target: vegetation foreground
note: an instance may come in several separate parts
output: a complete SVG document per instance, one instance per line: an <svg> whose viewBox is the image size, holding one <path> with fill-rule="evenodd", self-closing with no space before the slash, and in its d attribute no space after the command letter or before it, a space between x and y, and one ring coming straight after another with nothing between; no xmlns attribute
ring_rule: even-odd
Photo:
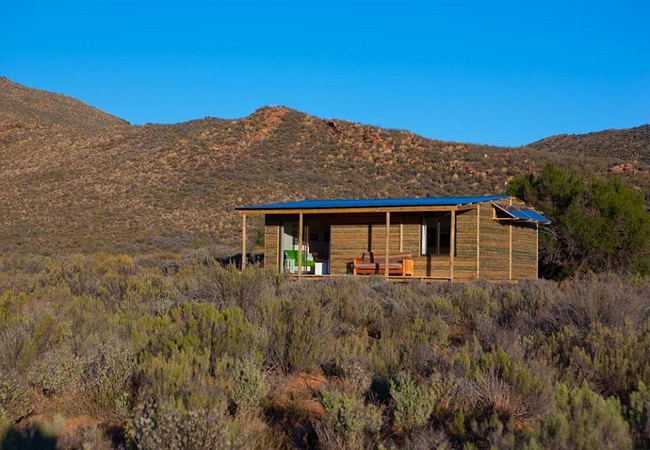
<svg viewBox="0 0 650 450"><path fill-rule="evenodd" d="M512 448L621 449L650 447L650 303L650 280L641 277L589 276L560 284L536 279L514 285L479 282L467 285L413 283L394 286L379 277L361 278L343 277L320 282L293 281L255 267L239 273L234 267L221 268L209 252L195 251L179 259L160 257L137 260L129 256L101 254L4 260L0 266L0 436L1 448L319 448L323 449L436 448L449 449Z"/></svg>

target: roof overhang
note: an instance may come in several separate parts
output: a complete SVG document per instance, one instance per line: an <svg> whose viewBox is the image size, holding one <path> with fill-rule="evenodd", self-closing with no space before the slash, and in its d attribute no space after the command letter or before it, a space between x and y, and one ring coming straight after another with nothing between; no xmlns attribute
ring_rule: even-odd
<svg viewBox="0 0 650 450"><path fill-rule="evenodd" d="M435 197L413 198L367 199L307 200L293 202L266 204L250 206L240 206L234 209L244 214L308 214L341 213L407 212L454 211L465 210L474 208L476 204L504 200L510 196L496 195L494 196L466 197Z"/></svg>

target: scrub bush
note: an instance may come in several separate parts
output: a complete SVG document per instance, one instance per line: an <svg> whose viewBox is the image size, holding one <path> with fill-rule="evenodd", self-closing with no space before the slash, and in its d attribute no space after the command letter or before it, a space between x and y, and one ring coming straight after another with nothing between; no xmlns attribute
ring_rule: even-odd
<svg viewBox="0 0 650 450"><path fill-rule="evenodd" d="M232 378L236 359L249 358L260 363L266 339L256 326L247 322L239 308L229 308L219 312L212 304L200 303L183 303L172 308L165 316L159 317L146 316L140 320L136 340L141 341L136 374L136 384L141 391L160 399L189 408L204 408L212 402L224 402L228 391L232 389Z"/></svg>
<svg viewBox="0 0 650 450"><path fill-rule="evenodd" d="M268 393L269 387L265 380L264 372L251 358L246 358L239 361L235 365L233 377L233 386L232 401L236 406L238 411L254 410L259 407L261 401Z"/></svg>
<svg viewBox="0 0 650 450"><path fill-rule="evenodd" d="M364 405L363 401L357 397L335 389L322 389L317 395L327 413L327 417L315 426L321 449L354 449L373 448L377 442L382 423L381 411L373 404Z"/></svg>
<svg viewBox="0 0 650 450"><path fill-rule="evenodd" d="M629 399L629 406L624 408L626 417L630 425L636 448L650 448L650 388L642 381L638 381L638 389L631 393Z"/></svg>
<svg viewBox="0 0 650 450"><path fill-rule="evenodd" d="M27 393L27 386L25 382L15 371L4 370L0 372L0 419L4 419L12 424L25 417L30 414L33 408Z"/></svg>
<svg viewBox="0 0 650 450"><path fill-rule="evenodd" d="M425 383L419 384L414 381L410 374L402 371L395 379L389 381L390 389L390 394L393 400L393 414L396 422L407 436L412 435L415 431L424 427L427 423L433 411L440 396L439 388L438 384Z"/></svg>
<svg viewBox="0 0 650 450"><path fill-rule="evenodd" d="M128 435L129 440L139 449L144 450L165 448L178 450L211 449L218 450L235 449L251 449L255 442L255 437L244 433L241 426L234 420L226 415L224 411L217 409L195 409L187 410L150 400L138 403L134 408Z"/></svg>
<svg viewBox="0 0 650 450"><path fill-rule="evenodd" d="M81 357L77 355L67 345L62 347L52 350L43 355L42 360L32 368L28 377L30 385L47 396L78 393L84 386L84 369L86 361Z"/></svg>
<svg viewBox="0 0 650 450"><path fill-rule="evenodd" d="M605 399L591 390L587 384L583 383L580 387L570 388L560 382L553 398L554 406L545 420L539 423L539 436L537 442L544 448L555 448L585 450L597 448L602 449L622 450L632 448L632 441L630 436L628 424L623 420L620 403L615 397Z"/></svg>
<svg viewBox="0 0 650 450"><path fill-rule="evenodd" d="M332 330L333 326L331 318L315 298L295 294L290 298L283 298L261 304L261 325L268 333L267 363L271 366L279 367L288 372L299 372L315 368L327 362L331 357Z"/></svg>

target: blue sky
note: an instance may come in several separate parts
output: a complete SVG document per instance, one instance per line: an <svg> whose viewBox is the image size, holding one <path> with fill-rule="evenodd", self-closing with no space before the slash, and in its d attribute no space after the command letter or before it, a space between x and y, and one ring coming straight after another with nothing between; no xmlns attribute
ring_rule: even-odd
<svg viewBox="0 0 650 450"><path fill-rule="evenodd" d="M430 138L498 145L522 145L556 133L586 133L611 128L625 128L650 123L650 2L646 0L592 1L559 1L459 2L375 1L278 2L122 1L61 1L19 0L3 5L0 32L0 74L18 83L72 96L135 124L179 122L207 116L238 119L265 105L284 105L324 118L336 118L391 128L406 129Z"/></svg>

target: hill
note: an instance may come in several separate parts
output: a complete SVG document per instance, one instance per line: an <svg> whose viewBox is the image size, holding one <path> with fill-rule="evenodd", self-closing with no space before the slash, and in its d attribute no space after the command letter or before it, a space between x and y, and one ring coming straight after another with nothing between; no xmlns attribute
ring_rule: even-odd
<svg viewBox="0 0 650 450"><path fill-rule="evenodd" d="M284 107L263 107L244 119L227 120L208 118L178 124L134 126L71 98L19 86L5 79L0 82L0 116L5 124L0 133L0 252L91 252L100 250L138 253L174 251L216 244L225 252L238 250L240 221L233 208L237 205L314 198L461 195L501 193L510 178L535 171L548 160L593 173L605 171L614 161L611 157L590 157L566 155L533 147L505 148L429 140L406 131L384 129L339 120L318 118ZM648 193L648 171L624 175ZM251 228L261 229L261 223L252 219Z"/></svg>
<svg viewBox="0 0 650 450"><path fill-rule="evenodd" d="M580 155L592 157L610 157L617 158L622 162L630 162L639 161L650 165L650 124L628 129L614 129L584 134L563 134L549 137L528 145L528 147L539 150L571 155Z"/></svg>
<svg viewBox="0 0 650 450"><path fill-rule="evenodd" d="M45 127L50 128L54 127L74 129L87 132L115 126L122 127L128 125L125 121L83 103L76 99L62 95L26 87L12 82L6 78L0 76L0 127L0 131L15 128L22 128L33 129Z"/></svg>

